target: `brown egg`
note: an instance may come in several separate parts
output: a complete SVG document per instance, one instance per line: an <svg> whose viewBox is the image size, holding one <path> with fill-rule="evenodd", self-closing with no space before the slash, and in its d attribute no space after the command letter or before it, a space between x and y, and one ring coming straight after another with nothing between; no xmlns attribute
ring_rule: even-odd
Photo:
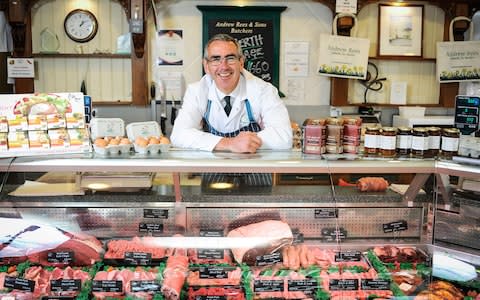
<svg viewBox="0 0 480 300"><path fill-rule="evenodd" d="M148 140L145 138L140 136L135 139L135 144L136 144L141 147L146 147L148 144Z"/></svg>
<svg viewBox="0 0 480 300"><path fill-rule="evenodd" d="M101 138L97 138L94 143L97 147L105 148L108 144L108 143L105 139Z"/></svg>
<svg viewBox="0 0 480 300"><path fill-rule="evenodd" d="M120 144L123 145L127 145L131 144L130 140L127 138L123 138L120 140Z"/></svg>
<svg viewBox="0 0 480 300"><path fill-rule="evenodd" d="M109 143L109 145L119 145L120 141L116 139L111 139Z"/></svg>
<svg viewBox="0 0 480 300"><path fill-rule="evenodd" d="M105 136L104 139L108 144L113 138L110 136Z"/></svg>
<svg viewBox="0 0 480 300"><path fill-rule="evenodd" d="M160 139L160 144L170 144L170 142L169 138L165 137L166 136L161 136Z"/></svg>
<svg viewBox="0 0 480 300"><path fill-rule="evenodd" d="M158 144L160 143L160 139L157 137L153 136L149 138L149 140L148 144Z"/></svg>

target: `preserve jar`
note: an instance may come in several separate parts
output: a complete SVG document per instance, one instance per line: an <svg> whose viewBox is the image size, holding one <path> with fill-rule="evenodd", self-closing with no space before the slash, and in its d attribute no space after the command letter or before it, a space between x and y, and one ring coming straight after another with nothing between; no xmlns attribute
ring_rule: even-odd
<svg viewBox="0 0 480 300"><path fill-rule="evenodd" d="M440 150L441 136L441 128L437 127L429 127L427 128L429 137L428 153L428 157L434 157L438 156Z"/></svg>
<svg viewBox="0 0 480 300"><path fill-rule="evenodd" d="M396 143L397 129L393 127L383 127L382 130L380 141L380 153L381 153L383 157L394 157L396 152Z"/></svg>
<svg viewBox="0 0 480 300"><path fill-rule="evenodd" d="M303 124L303 145L302 149L303 153L310 154L315 154L319 155L325 153L325 144L326 136L325 119L306 119Z"/></svg>
<svg viewBox="0 0 480 300"><path fill-rule="evenodd" d="M398 155L401 156L406 156L410 155L412 142L412 129L409 127L398 127L396 143L396 150Z"/></svg>
<svg viewBox="0 0 480 300"><path fill-rule="evenodd" d="M445 128L442 133L441 142L442 157L446 159L451 159L453 155L457 155L459 146L460 135L460 131L456 128Z"/></svg>
<svg viewBox="0 0 480 300"><path fill-rule="evenodd" d="M426 153L428 150L428 131L426 128L422 127L418 127L413 129L412 138L412 151L411 149L412 156L419 158L424 158Z"/></svg>
<svg viewBox="0 0 480 300"><path fill-rule="evenodd" d="M376 155L379 151L379 143L381 135L380 127L376 126L368 126L366 129L364 137L364 154L368 156L369 155Z"/></svg>

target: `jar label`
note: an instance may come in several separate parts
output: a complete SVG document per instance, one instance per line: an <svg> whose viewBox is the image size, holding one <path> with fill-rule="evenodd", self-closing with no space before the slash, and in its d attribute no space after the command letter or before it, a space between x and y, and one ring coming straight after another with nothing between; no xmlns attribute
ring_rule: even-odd
<svg viewBox="0 0 480 300"><path fill-rule="evenodd" d="M428 137L421 137L413 136L412 139L412 149L417 150L428 150Z"/></svg>
<svg viewBox="0 0 480 300"><path fill-rule="evenodd" d="M412 145L412 137L411 135L408 135L404 136L397 136L396 145L397 143L396 147L399 149L410 149Z"/></svg>
<svg viewBox="0 0 480 300"><path fill-rule="evenodd" d="M394 150L396 146L396 137L394 136L382 136L381 139L381 149L390 150Z"/></svg>
<svg viewBox="0 0 480 300"><path fill-rule="evenodd" d="M458 150L459 143L459 139L457 138L446 137L442 137L442 151L450 151L454 152Z"/></svg>
<svg viewBox="0 0 480 300"><path fill-rule="evenodd" d="M365 134L364 145L364 147L371 148L377 148L378 146L378 135L371 135Z"/></svg>
<svg viewBox="0 0 480 300"><path fill-rule="evenodd" d="M431 136L430 134L429 139L429 149L440 149L440 142L441 140L440 136Z"/></svg>

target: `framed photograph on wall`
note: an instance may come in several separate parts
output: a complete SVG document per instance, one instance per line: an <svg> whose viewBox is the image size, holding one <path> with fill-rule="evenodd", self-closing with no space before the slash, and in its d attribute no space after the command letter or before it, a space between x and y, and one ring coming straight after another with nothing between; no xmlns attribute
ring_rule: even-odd
<svg viewBox="0 0 480 300"><path fill-rule="evenodd" d="M378 33L378 57L422 57L423 53L422 43L423 41L423 5L404 5L400 6L385 4L379 4Z"/></svg>

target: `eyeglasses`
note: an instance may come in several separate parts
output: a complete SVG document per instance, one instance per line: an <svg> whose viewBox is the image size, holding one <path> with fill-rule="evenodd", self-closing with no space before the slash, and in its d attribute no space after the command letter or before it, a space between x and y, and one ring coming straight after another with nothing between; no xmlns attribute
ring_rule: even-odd
<svg viewBox="0 0 480 300"><path fill-rule="evenodd" d="M216 56L214 56L206 60L213 66L218 66L225 60L228 65L233 65L237 63L239 59L239 57L235 55L228 55L224 57Z"/></svg>

